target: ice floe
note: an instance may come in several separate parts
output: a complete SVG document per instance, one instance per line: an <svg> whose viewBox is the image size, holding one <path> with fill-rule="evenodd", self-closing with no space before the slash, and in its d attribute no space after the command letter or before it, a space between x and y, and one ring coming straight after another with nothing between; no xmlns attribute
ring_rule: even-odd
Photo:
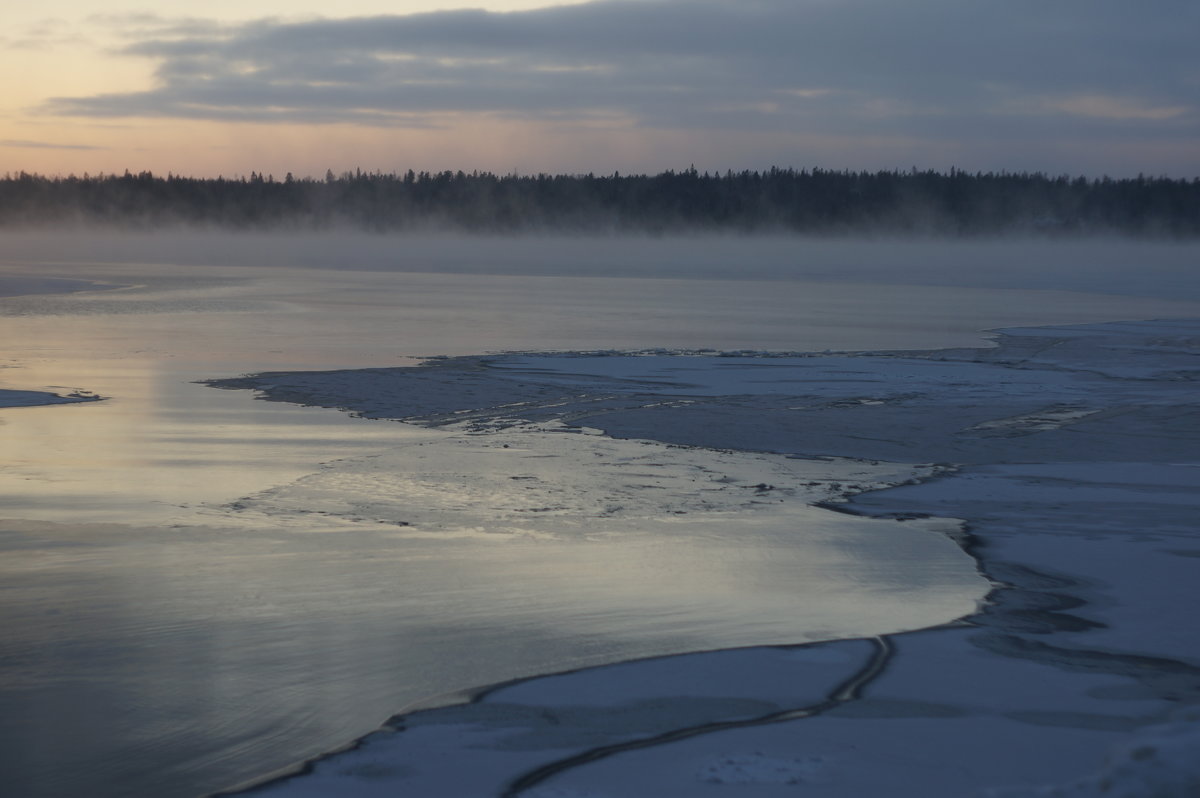
<svg viewBox="0 0 1200 798"><path fill-rule="evenodd" d="M616 441L775 453L779 467L790 467L789 458L849 456L868 471L885 463L947 463L909 484L883 489L863 472L787 496L783 503L816 501L825 490L836 506L879 519L965 517L969 528L957 538L1000 588L969 622L883 638L705 653L625 663L525 681L475 694L467 705L409 710L350 751L310 764L308 775L266 785L263 796L390 795L620 796L795 795L847 798L862 796L1195 796L1198 747L1194 706L1200 702L1200 651L1194 633L1200 433L1194 390L1200 326L1181 320L1006 331L993 349L776 358L521 355L439 361L424 369L282 375L239 381L271 398L337 406L373 417L404 417L464 435L490 436L562 435L563 426L604 431L563 436L611 447ZM287 511L287 491L253 498L272 511ZM581 516L602 514L608 495L575 509ZM773 472L752 471L742 479L791 484ZM472 390L468 398L452 390L461 378ZM522 508L492 504L501 517ZM548 492L533 503L556 508ZM366 502L384 517L386 501Z"/></svg>
<svg viewBox="0 0 1200 798"><path fill-rule="evenodd" d="M104 398L84 389L74 389L64 394L47 391L36 391L0 389L0 408L7 407L25 407L97 401Z"/></svg>

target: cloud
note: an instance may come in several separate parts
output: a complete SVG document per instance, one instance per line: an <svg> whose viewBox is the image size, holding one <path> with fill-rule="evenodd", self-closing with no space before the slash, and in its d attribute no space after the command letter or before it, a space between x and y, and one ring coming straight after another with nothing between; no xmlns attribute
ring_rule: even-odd
<svg viewBox="0 0 1200 798"><path fill-rule="evenodd" d="M1184 105L1164 106L1152 106L1131 99L1094 94L1067 97L1048 101L1047 106L1072 114L1088 117L1119 120L1168 120L1177 118L1186 114L1190 108Z"/></svg>
<svg viewBox="0 0 1200 798"><path fill-rule="evenodd" d="M133 12L99 13L89 15L86 19L89 25L104 28L120 39L136 41L151 38L167 38L189 36L208 37L225 34L231 35L235 32L233 26L215 20L195 17L167 16L151 12L133 11Z"/></svg>
<svg viewBox="0 0 1200 798"><path fill-rule="evenodd" d="M0 39L0 44L7 50L50 51L62 46L72 46L87 43L87 39L74 31L72 25L63 19L55 18L44 18L18 32L18 36Z"/></svg>
<svg viewBox="0 0 1200 798"><path fill-rule="evenodd" d="M52 149L75 150L93 150L106 149L101 147L86 145L68 144L64 144L31 140L9 139L0 140L0 146L6 147L17 148Z"/></svg>
<svg viewBox="0 0 1200 798"><path fill-rule="evenodd" d="M121 53L154 61L156 85L144 91L55 98L40 109L49 114L91 117L161 117L265 122L350 123L379 126L429 126L452 114L486 114L527 119L605 121L665 129L797 130L826 136L885 130L928 137L1039 135L1052 126L1064 135L1107 127L1196 133L1200 128L1200 57L1193 33L1200 28L1200 5L1191 0L1154 0L1136 5L1118 0L1017 0L971 3L949 0L599 0L581 5L505 13L467 10L351 19L266 20L236 25L143 15L128 26L132 38Z"/></svg>

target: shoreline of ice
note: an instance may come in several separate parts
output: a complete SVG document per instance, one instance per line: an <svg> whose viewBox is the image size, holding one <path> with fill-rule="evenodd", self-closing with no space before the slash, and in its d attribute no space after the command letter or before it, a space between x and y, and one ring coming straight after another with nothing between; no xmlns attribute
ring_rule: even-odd
<svg viewBox="0 0 1200 798"><path fill-rule="evenodd" d="M23 275L0 275L0 298L7 297L41 295L65 295L81 292L116 289L121 286L80 279ZM80 388L60 388L67 393L52 391L26 390L0 388L0 408L31 407L97 401L106 398Z"/></svg>
<svg viewBox="0 0 1200 798"><path fill-rule="evenodd" d="M11 408L34 407L102 401L105 397L93 393L85 389L64 389L71 391L65 394L47 391L37 391L10 389L0 389L0 408Z"/></svg>
<svg viewBox="0 0 1200 798"><path fill-rule="evenodd" d="M37 275L21 275L5 274L0 276L0 297L28 296L33 295L61 295L88 291L109 290L123 287L116 284L99 282L92 280L76 278L48 277Z"/></svg>
<svg viewBox="0 0 1200 798"><path fill-rule="evenodd" d="M751 788L755 795L787 795L803 784L807 795L1094 796L1105 780L1132 795L1188 796L1200 779L1188 756L1200 747L1194 708L1200 701L1200 641L1188 634L1200 475L1195 456L1200 435L1192 387L1200 377L1200 323L1180 320L1003 330L997 348L805 356L792 363L754 357L706 363L613 357L599 367L576 357L521 355L435 361L423 369L267 375L213 384L259 388L267 398L339 407L370 417L387 417L401 399L424 421L501 428L517 419L585 424L616 438L648 438L674 444L886 461L955 462L958 470L929 481L856 495L844 508L869 517L966 517L969 550L998 588L979 613L960 623L869 641L728 650L638 661L525 680L485 690L465 705L408 712L346 752L304 764L307 776L260 783L254 795L385 795L399 787L460 795L585 796L697 795ZM486 381L493 404L474 408L462 389L479 392ZM734 396L719 392L753 377L757 387ZM1123 746L1108 767L1100 754L1112 745ZM1106 766L1105 776L1080 777Z"/></svg>

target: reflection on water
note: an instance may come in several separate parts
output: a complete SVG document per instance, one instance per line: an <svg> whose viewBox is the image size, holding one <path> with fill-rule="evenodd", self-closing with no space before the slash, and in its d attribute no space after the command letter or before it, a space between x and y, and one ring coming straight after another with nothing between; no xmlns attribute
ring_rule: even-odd
<svg viewBox="0 0 1200 798"><path fill-rule="evenodd" d="M422 539L380 522L306 520L303 501L282 518L247 525L221 506L316 473L356 473L320 465L343 457L356 464L385 448L439 440L447 433L350 419L337 412L256 402L248 394L201 387L192 381L249 371L394 365L414 356L505 350L682 347L801 349L899 348L973 343L978 327L1196 313L1188 304L1079 295L973 289L780 281L688 280L674 263L664 279L575 276L552 265L569 251L547 251L536 276L468 275L310 269L56 264L53 276L131 286L105 293L0 299L1 388L83 388L111 397L100 404L0 410L0 584L3 601L0 708L0 771L11 794L30 796L183 796L217 788L328 748L368 730L402 704L435 693L581 664L670 651L880 631L880 606L912 610L908 620L887 616L882 625L925 623L930 608L979 591L968 560L943 538L928 536L933 550L900 568L895 553L870 544L871 524L814 512L795 529L737 527L756 542L719 533L686 535L681 526L572 539L525 537ZM822 603L820 619L799 610Z"/></svg>
<svg viewBox="0 0 1200 798"><path fill-rule="evenodd" d="M891 630L897 585L872 578L896 573L895 560L866 546L848 552L831 539L834 528L748 550L746 540L615 540L593 543L399 541L381 533L345 532L333 540L282 529L240 533L23 524L7 527L24 547L6 551L6 587L21 597L19 614L7 619L6 676L9 687L3 694L6 784L22 795L184 795L223 786L339 744L372 728L394 710L430 695L530 674L655 654L779 640L787 628L817 638ZM967 561L956 563L929 538L937 556L921 575L954 601L974 590ZM909 586L915 600L906 620L919 623L939 597Z"/></svg>
<svg viewBox="0 0 1200 798"><path fill-rule="evenodd" d="M244 395L214 390L188 381L197 375L142 356L85 361L72 358L35 361L16 371L22 382L49 386L64 380L72 386L90 386L107 400L73 405L13 409L4 413L3 466L0 470L0 503L6 516L44 520L86 522L164 523L180 517L182 508L229 501L241 495L294 479L310 471L315 463L422 434L419 430L352 419L342 414L310 408L265 405Z"/></svg>

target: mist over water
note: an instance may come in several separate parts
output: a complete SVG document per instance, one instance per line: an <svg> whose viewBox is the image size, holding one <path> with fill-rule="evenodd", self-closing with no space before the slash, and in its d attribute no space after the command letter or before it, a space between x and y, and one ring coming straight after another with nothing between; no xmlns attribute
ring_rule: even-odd
<svg viewBox="0 0 1200 798"><path fill-rule="evenodd" d="M0 389L91 390L110 398L96 404L0 410L0 486L5 652L0 708L0 768L19 795L187 795L218 788L336 745L371 728L405 703L439 692L583 664L673 651L879 632L861 622L892 602L887 552L865 544L872 532L806 515L804 540L757 532L762 551L798 570L807 566L813 595L849 584L824 618L777 622L778 608L806 603L793 571L760 561L761 592L744 588L721 564L736 553L720 540L686 540L657 571L629 570L661 547L667 532L598 543L413 539L397 529L309 522L297 510L283 522L236 520L228 505L283 485L302 509L314 507L304 485L363 473L372 456L442 441L447 432L349 418L335 411L256 402L248 393L214 390L194 381L260 371L407 365L421 357L515 350L672 349L868 350L977 345L985 328L1200 315L1196 246L1100 242L1032 243L830 242L795 239L415 238L372 236L6 235L5 279L93 281L111 289L73 294L39 293L0 299ZM930 570L910 577L930 588L901 627L944 620L936 614L972 590L971 563L946 541ZM630 604L634 583L586 581L596 566L671 587L662 618ZM570 583L588 600L547 605ZM38 290L83 286L39 282ZM705 596L706 584L731 592Z"/></svg>

